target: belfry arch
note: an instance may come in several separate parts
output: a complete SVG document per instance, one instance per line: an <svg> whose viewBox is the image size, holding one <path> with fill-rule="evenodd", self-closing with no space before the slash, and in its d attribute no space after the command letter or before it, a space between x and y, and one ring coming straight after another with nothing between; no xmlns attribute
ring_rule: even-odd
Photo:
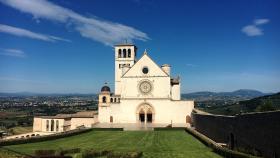
<svg viewBox="0 0 280 158"><path fill-rule="evenodd" d="M136 110L136 117L138 122L141 123L153 123L155 118L155 112L154 108L149 104L147 103L144 103L140 104Z"/></svg>

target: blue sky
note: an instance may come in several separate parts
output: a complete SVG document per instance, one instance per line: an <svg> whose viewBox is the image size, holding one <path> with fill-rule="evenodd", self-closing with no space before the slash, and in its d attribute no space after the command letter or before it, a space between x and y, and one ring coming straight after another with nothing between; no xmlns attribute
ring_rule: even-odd
<svg viewBox="0 0 280 158"><path fill-rule="evenodd" d="M146 48L150 56L160 65L167 63L172 65L172 76L180 75L182 79L182 92L209 91L231 91L239 89L254 89L266 92L280 92L280 1L262 0L247 1L241 0L232 1L216 0L203 1L197 0L190 1L134 0L111 1L107 0L94 1L90 0L74 1L58 0L54 1L36 0L0 0L0 92L20 92L25 91L47 93L97 93L104 82L108 82L113 88L114 78L114 54L112 45L128 40L138 45L138 59Z"/></svg>

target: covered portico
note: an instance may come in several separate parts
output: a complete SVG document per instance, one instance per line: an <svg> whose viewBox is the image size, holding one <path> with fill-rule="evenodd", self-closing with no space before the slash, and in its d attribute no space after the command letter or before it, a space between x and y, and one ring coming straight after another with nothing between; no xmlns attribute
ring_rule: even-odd
<svg viewBox="0 0 280 158"><path fill-rule="evenodd" d="M145 102L145 103L140 104L136 110L136 116L137 122L142 123L153 123L155 118L155 111L153 107L148 103Z"/></svg>

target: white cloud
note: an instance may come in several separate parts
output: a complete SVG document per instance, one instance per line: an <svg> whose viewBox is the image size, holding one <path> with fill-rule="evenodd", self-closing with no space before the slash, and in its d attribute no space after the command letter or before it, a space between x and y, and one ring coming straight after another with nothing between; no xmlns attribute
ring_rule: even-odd
<svg viewBox="0 0 280 158"><path fill-rule="evenodd" d="M254 23L250 25L244 26L241 31L247 35L248 36L260 36L264 34L262 29L258 26L261 25L263 25L268 23L269 21L269 19L257 19L253 21L255 22Z"/></svg>
<svg viewBox="0 0 280 158"><path fill-rule="evenodd" d="M47 36L53 40L61 41L68 42L73 42L70 40L59 37L53 36L48 35L50 36Z"/></svg>
<svg viewBox="0 0 280 158"><path fill-rule="evenodd" d="M265 24L269 22L269 19L257 19L254 21L255 25L260 25Z"/></svg>
<svg viewBox="0 0 280 158"><path fill-rule="evenodd" d="M259 28L254 25L248 25L242 28L242 32L243 32L248 36L258 36L263 35L263 31Z"/></svg>
<svg viewBox="0 0 280 158"><path fill-rule="evenodd" d="M64 39L59 37L47 35L38 33L32 32L28 30L11 26L0 24L0 32L1 32L13 35L22 37L26 37L34 39L46 41L50 42L61 41L65 41L70 42L70 40Z"/></svg>
<svg viewBox="0 0 280 158"><path fill-rule="evenodd" d="M96 41L104 43L106 45L113 45L127 40L132 42L134 40L140 40L145 41L150 38L144 33L132 27L120 24L98 19L95 17L87 17L79 14L71 10L57 5L51 2L44 0L0 0L1 2L22 12L28 13L32 14L35 19L40 19L38 18L47 19L53 21L64 23L68 26L68 25L73 26L75 30L79 32L82 36Z"/></svg>
<svg viewBox="0 0 280 158"><path fill-rule="evenodd" d="M17 49L2 49L2 52L0 52L0 56L1 55L9 56L22 58L26 57L26 55L24 51Z"/></svg>

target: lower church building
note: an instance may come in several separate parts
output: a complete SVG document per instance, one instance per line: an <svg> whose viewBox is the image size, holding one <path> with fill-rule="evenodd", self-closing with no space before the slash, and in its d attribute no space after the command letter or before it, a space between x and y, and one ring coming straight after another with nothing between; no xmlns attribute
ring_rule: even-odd
<svg viewBox="0 0 280 158"><path fill-rule="evenodd" d="M136 61L136 55L137 47L132 44L121 44L115 46L115 88L114 93L112 93L110 87L106 85L102 87L101 92L99 95L98 114L98 119L99 123L115 123L119 124L124 123L143 123L164 124L168 125L168 124L185 127L186 125L190 123L190 116L194 106L194 101L181 100L181 83L179 77L173 78L171 75L171 66L167 64L160 66L155 63L149 56L145 49L145 51L140 59Z"/></svg>

